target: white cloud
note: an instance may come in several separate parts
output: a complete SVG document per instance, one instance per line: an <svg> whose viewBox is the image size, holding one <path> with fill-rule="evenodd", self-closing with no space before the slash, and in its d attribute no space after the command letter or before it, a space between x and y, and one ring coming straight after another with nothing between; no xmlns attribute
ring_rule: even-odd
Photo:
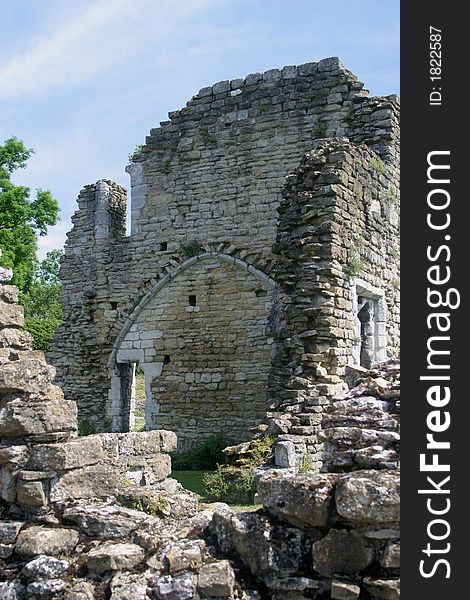
<svg viewBox="0 0 470 600"><path fill-rule="evenodd" d="M168 0L97 0L78 16L67 11L66 6L62 19L58 18L54 29L47 37L43 36L30 48L23 53L10 58L6 64L0 64L0 98L10 99L25 95L42 93L58 87L64 88L94 79L114 68L130 64L144 46L156 39L170 39L182 21L186 21L194 12L214 4L215 0L186 0L183 7Z"/></svg>

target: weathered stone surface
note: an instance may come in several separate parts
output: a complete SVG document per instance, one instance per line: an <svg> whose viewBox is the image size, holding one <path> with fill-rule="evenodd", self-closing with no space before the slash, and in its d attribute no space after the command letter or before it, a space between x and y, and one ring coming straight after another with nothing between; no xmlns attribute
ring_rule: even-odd
<svg viewBox="0 0 470 600"><path fill-rule="evenodd" d="M7 304L0 302L0 328L5 327L22 327L24 323L23 308L15 304Z"/></svg>
<svg viewBox="0 0 470 600"><path fill-rule="evenodd" d="M18 581L13 581L9 582L0 582L0 597L3 600L26 600L25 591L25 587Z"/></svg>
<svg viewBox="0 0 470 600"><path fill-rule="evenodd" d="M0 520L0 543L6 544L10 544L15 543L18 535L20 531L24 526L26 522L20 521Z"/></svg>
<svg viewBox="0 0 470 600"><path fill-rule="evenodd" d="M55 471L62 471L103 462L104 458L101 442L99 438L94 436L88 436L79 438L59 444L37 444L32 447L28 464L28 469L42 469L46 464L48 468Z"/></svg>
<svg viewBox="0 0 470 600"><path fill-rule="evenodd" d="M14 544L6 544L0 543L0 559L6 559L10 557L13 553L14 549Z"/></svg>
<svg viewBox="0 0 470 600"><path fill-rule="evenodd" d="M398 472L370 471L357 471L346 475L342 475L338 481L336 493L336 507L339 514L344 518L355 523L366 523L381 524L398 522L400 513L400 476Z"/></svg>
<svg viewBox="0 0 470 600"><path fill-rule="evenodd" d="M195 577L192 574L182 575L183 576L174 577L170 575L163 576L159 578L155 585L154 590L155 597L160 600L188 600L193 599L196 591Z"/></svg>
<svg viewBox="0 0 470 600"><path fill-rule="evenodd" d="M44 506L46 503L46 498L43 485L40 481L22 481L20 480L17 485L17 502L20 504L30 506Z"/></svg>
<svg viewBox="0 0 470 600"><path fill-rule="evenodd" d="M66 582L60 579L49 579L47 580L31 582L27 587L26 592L29 598L35 598L42 599L54 597L57 594L66 588Z"/></svg>
<svg viewBox="0 0 470 600"><path fill-rule="evenodd" d="M270 522L268 518L255 513L241 513L237 514L225 513L215 513L209 530L215 535L221 550L229 555L236 554L252 573L256 573L260 577L275 575L281 577L288 577L295 573L307 558L310 548L309 541L302 530Z"/></svg>
<svg viewBox="0 0 470 600"><path fill-rule="evenodd" d="M87 556L87 566L90 571L97 573L103 573L107 571L124 570L130 570L143 561L145 554L140 546L130 543L103 543L90 551Z"/></svg>
<svg viewBox="0 0 470 600"><path fill-rule="evenodd" d="M372 551L366 547L363 539L357 533L340 530L331 529L325 537L313 544L312 550L313 564L314 569L322 576L329 577L335 573L342 573L351 574L364 569L369 565L372 560Z"/></svg>
<svg viewBox="0 0 470 600"><path fill-rule="evenodd" d="M44 359L40 360L34 352L23 352L21 356L20 360L13 361L3 366L0 375L0 393L18 392L39 394L42 390L46 390L55 377L55 369L46 363Z"/></svg>
<svg viewBox="0 0 470 600"><path fill-rule="evenodd" d="M147 585L145 575L140 573L136 574L132 574L117 572L112 579L110 587L111 589L111 600L146 600L150 597L147 594Z"/></svg>
<svg viewBox="0 0 470 600"><path fill-rule="evenodd" d="M0 410L0 436L7 437L35 436L57 432L76 432L76 419L77 409L74 401L64 400L49 400L31 403L18 398L6 403Z"/></svg>
<svg viewBox="0 0 470 600"><path fill-rule="evenodd" d="M0 348L11 348L23 350L30 350L32 347L32 338L30 333L26 331L20 329L10 328L0 329Z"/></svg>
<svg viewBox="0 0 470 600"><path fill-rule="evenodd" d="M275 473L263 476L258 483L258 491L260 502L272 512L288 520L294 524L302 526L322 527L328 524L334 505L334 487L338 476L325 474L315 475L286 475Z"/></svg>
<svg viewBox="0 0 470 600"><path fill-rule="evenodd" d="M77 525L80 531L91 537L96 537L102 539L112 539L117 540L129 538L134 531L139 527L145 530L153 524L160 524L159 520L139 511L101 502L78 501L74 505L65 509L63 515L65 521Z"/></svg>
<svg viewBox="0 0 470 600"><path fill-rule="evenodd" d="M20 468L26 465L29 455L29 450L26 445L14 445L8 446L0 447L0 465L4 465L8 464L15 467Z"/></svg>
<svg viewBox="0 0 470 600"><path fill-rule="evenodd" d="M70 562L65 560L60 560L51 556L41 555L26 564L23 568L21 574L28 579L48 579L58 577L66 573L70 566Z"/></svg>
<svg viewBox="0 0 470 600"><path fill-rule="evenodd" d="M337 580L333 580L331 587L331 598L335 600L357 600L360 594L360 587L354 584L341 581Z"/></svg>
<svg viewBox="0 0 470 600"><path fill-rule="evenodd" d="M275 462L276 466L285 468L294 467L296 464L295 446L292 442L286 441L282 442L277 442L275 445Z"/></svg>
<svg viewBox="0 0 470 600"><path fill-rule="evenodd" d="M235 583L235 577L233 569L229 561L226 560L204 565L199 569L198 586L198 591L205 597L214 597L227 598L232 596Z"/></svg>
<svg viewBox="0 0 470 600"><path fill-rule="evenodd" d="M386 547L384 553L381 564L384 568L391 568L396 569L400 568L400 542L389 542Z"/></svg>
<svg viewBox="0 0 470 600"><path fill-rule="evenodd" d="M96 464L69 471L51 483L50 496L50 502L59 502L67 500L98 497L105 498L117 494L121 480L121 476L118 470L110 465L106 464Z"/></svg>
<svg viewBox="0 0 470 600"><path fill-rule="evenodd" d="M82 580L74 584L70 589L65 592L64 596L64 600L95 600L96 598L94 585L90 582Z"/></svg>
<svg viewBox="0 0 470 600"><path fill-rule="evenodd" d="M373 600L400 600L400 580L395 580L364 578L364 585Z"/></svg>
<svg viewBox="0 0 470 600"><path fill-rule="evenodd" d="M182 540L172 544L164 549L163 554L162 563L170 574L174 574L186 570L193 568L197 568L202 564L203 558L203 554L205 547L205 542L202 540Z"/></svg>
<svg viewBox="0 0 470 600"><path fill-rule="evenodd" d="M79 537L79 533L73 529L57 528L50 528L42 526L31 526L20 531L17 539L15 551L19 556L26 557L44 555L49 555L54 556L59 554L72 552L78 542Z"/></svg>
<svg viewBox="0 0 470 600"><path fill-rule="evenodd" d="M19 291L17 286L10 285L0 284L0 301L8 303L13 304L18 302L19 295Z"/></svg>

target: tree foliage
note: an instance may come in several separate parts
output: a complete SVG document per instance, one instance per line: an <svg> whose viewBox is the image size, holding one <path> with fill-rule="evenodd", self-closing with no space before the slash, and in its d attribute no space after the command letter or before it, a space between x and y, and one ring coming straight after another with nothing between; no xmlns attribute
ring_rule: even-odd
<svg viewBox="0 0 470 600"><path fill-rule="evenodd" d="M63 253L59 250L54 250L49 252L40 264L37 270L32 283L26 292L21 292L21 299L25 312L25 327L33 336L35 349L46 351L53 336L62 319L62 308L60 302L61 286L59 276L60 258Z"/></svg>
<svg viewBox="0 0 470 600"><path fill-rule="evenodd" d="M13 269L13 278L12 283L18 286L22 292L27 292L33 283L38 264L36 255L38 236L47 235L48 227L57 224L59 208L57 202L49 191L38 189L32 198L30 188L13 184L11 180L12 173L17 169L24 168L33 150L25 147L22 141L13 137L6 140L0 147L0 247L2 251L2 264Z"/></svg>

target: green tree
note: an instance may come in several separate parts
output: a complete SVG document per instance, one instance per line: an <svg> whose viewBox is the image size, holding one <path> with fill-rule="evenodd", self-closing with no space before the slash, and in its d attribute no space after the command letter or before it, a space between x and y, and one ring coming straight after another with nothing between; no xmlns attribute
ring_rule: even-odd
<svg viewBox="0 0 470 600"><path fill-rule="evenodd" d="M49 191L38 189L34 197L31 197L31 190L27 187L14 185L11 180L12 173L17 169L24 168L33 150L24 146L23 142L15 137L10 137L0 147L0 247L2 251L1 263L13 269L13 278L12 283L18 286L22 292L27 292L33 282L38 263L36 255L38 236L47 235L48 227L57 224L59 208L57 202Z"/></svg>
<svg viewBox="0 0 470 600"><path fill-rule="evenodd" d="M63 252L57 249L49 252L40 264L33 280L27 291L21 294L21 300L25 310L25 327L33 336L35 349L46 351L53 336L62 319L62 308L60 302L61 286L59 276L60 258Z"/></svg>

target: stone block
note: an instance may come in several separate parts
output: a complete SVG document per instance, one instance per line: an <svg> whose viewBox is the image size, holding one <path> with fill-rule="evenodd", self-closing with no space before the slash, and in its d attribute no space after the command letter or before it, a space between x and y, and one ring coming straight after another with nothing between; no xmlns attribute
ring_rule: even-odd
<svg viewBox="0 0 470 600"><path fill-rule="evenodd" d="M194 574L185 574L180 576L174 577L170 575L165 575L159 578L156 583L154 589L155 597L159 600L190 600L195 597L196 587Z"/></svg>
<svg viewBox="0 0 470 600"><path fill-rule="evenodd" d="M5 544L13 544L15 543L19 533L26 523L22 521L0 520L0 543Z"/></svg>
<svg viewBox="0 0 470 600"><path fill-rule="evenodd" d="M42 555L48 555L55 556L59 554L72 552L77 544L79 539L79 532L73 529L63 528L50 528L42 526L33 526L21 530L18 536L16 544L15 551L20 557L30 557Z"/></svg>
<svg viewBox="0 0 470 600"><path fill-rule="evenodd" d="M49 387L55 376L55 369L51 366L47 364L43 358L39 358L35 352L21 352L20 359L4 364L0 373L0 393L9 393L20 392L28 394L40 394L48 391Z"/></svg>
<svg viewBox="0 0 470 600"><path fill-rule="evenodd" d="M339 515L348 521L355 523L368 523L376 525L399 522L400 514L400 472L391 472L367 470L365 471L358 471L339 477L336 493L336 507Z"/></svg>
<svg viewBox="0 0 470 600"><path fill-rule="evenodd" d="M14 328L4 328L0 330L0 348L12 348L22 350L32 350L32 338L29 332Z"/></svg>
<svg viewBox="0 0 470 600"><path fill-rule="evenodd" d="M101 574L108 571L127 570L131 570L144 560L145 554L142 548L136 544L126 543L103 543L90 551L87 556L87 566L90 572Z"/></svg>
<svg viewBox="0 0 470 600"><path fill-rule="evenodd" d="M229 561L224 560L204 565L199 570L198 585L198 589L202 596L206 598L210 597L227 598L232 597L235 583L235 577L233 569Z"/></svg>
<svg viewBox="0 0 470 600"><path fill-rule="evenodd" d="M201 566L203 559L203 554L205 547L205 542L202 540L183 540L172 544L164 550L162 562L171 575L182 571L196 569Z"/></svg>
<svg viewBox="0 0 470 600"><path fill-rule="evenodd" d="M394 579L375 579L368 577L364 579L364 586L370 596L374 600L400 600L400 580Z"/></svg>
<svg viewBox="0 0 470 600"><path fill-rule="evenodd" d="M352 574L363 570L371 563L373 555L370 549L366 546L362 537L356 533L343 530L331 529L325 537L313 544L312 550L313 568L321 575L325 577L329 577L335 573L342 574Z"/></svg>
<svg viewBox="0 0 470 600"><path fill-rule="evenodd" d="M334 600L357 600L360 594L360 587L352 583L348 583L343 581L337 580L333 580L331 587L331 598Z"/></svg>
<svg viewBox="0 0 470 600"><path fill-rule="evenodd" d="M386 547L381 562L381 566L386 568L400 569L400 542L389 542Z"/></svg>
<svg viewBox="0 0 470 600"><path fill-rule="evenodd" d="M14 304L18 302L19 291L18 287L12 285L8 285L2 284L4 285L0 285L0 302L11 303L9 304Z"/></svg>
<svg viewBox="0 0 470 600"><path fill-rule="evenodd" d="M47 468L56 471L62 471L102 462L104 457L101 440L98 436L87 436L59 444L37 444L32 447L28 464L28 468L33 469Z"/></svg>
<svg viewBox="0 0 470 600"><path fill-rule="evenodd" d="M52 481L50 492L50 502L59 502L76 499L97 497L98 498L105 498L117 494L121 480L120 472L114 467L106 464L97 464L65 472L65 474Z"/></svg>
<svg viewBox="0 0 470 600"><path fill-rule="evenodd" d="M271 512L301 527L324 527L329 524L331 515L334 508L334 487L338 476L331 474L309 475L298 475L274 473L262 476L258 483L258 491L260 502Z"/></svg>
<svg viewBox="0 0 470 600"><path fill-rule="evenodd" d="M35 436L57 432L76 432L77 405L72 401L66 400L45 400L31 403L18 398L6 403L0 410L0 436L9 437Z"/></svg>
<svg viewBox="0 0 470 600"><path fill-rule="evenodd" d="M295 446L292 442L286 441L276 442L274 450L275 450L275 463L277 467L286 468L296 467L296 461Z"/></svg>
<svg viewBox="0 0 470 600"><path fill-rule="evenodd" d="M17 501L19 505L34 506L45 506L47 502L43 486L41 481L25 481L19 480L17 486Z"/></svg>
<svg viewBox="0 0 470 600"><path fill-rule="evenodd" d="M157 481L161 481L170 475L171 471L171 457L166 454L160 454L162 455L146 458L146 464L147 468L152 472L155 477Z"/></svg>
<svg viewBox="0 0 470 600"><path fill-rule="evenodd" d="M24 323L24 316L23 309L21 306L14 304L7 304L0 301L0 328L7 327L22 327Z"/></svg>

